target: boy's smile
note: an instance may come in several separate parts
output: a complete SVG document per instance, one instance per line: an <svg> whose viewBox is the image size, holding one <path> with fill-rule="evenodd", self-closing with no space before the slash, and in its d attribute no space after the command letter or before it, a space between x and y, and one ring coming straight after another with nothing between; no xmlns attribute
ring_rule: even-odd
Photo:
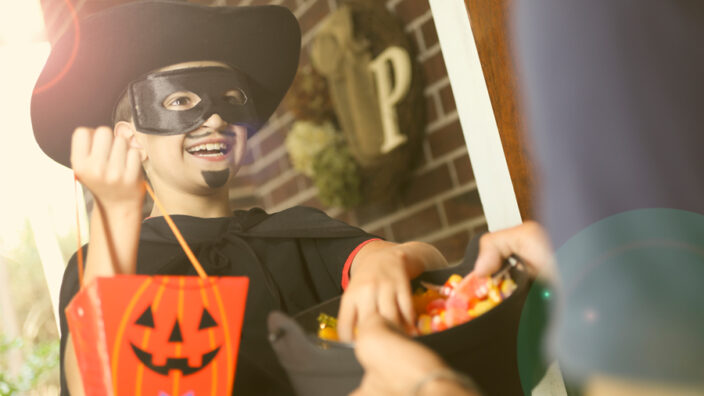
<svg viewBox="0 0 704 396"><path fill-rule="evenodd" d="M219 133L212 133L206 132L203 134L190 134L186 135L185 148L186 152L194 157L208 161L217 162L227 160L233 150L235 133L226 130Z"/></svg>
<svg viewBox="0 0 704 396"><path fill-rule="evenodd" d="M185 151L190 155L200 160L223 164L226 168L219 170L202 170L201 175L208 186L212 188L218 188L224 186L230 178L230 169L227 163L233 161L233 150L236 145L236 133L226 130L218 132L191 133L186 135L185 144Z"/></svg>

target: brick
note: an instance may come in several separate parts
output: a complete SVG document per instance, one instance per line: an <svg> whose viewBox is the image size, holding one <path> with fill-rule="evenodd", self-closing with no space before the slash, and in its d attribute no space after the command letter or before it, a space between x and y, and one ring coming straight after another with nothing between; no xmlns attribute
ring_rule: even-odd
<svg viewBox="0 0 704 396"><path fill-rule="evenodd" d="M449 225L456 224L460 222L478 217L483 215L483 211L480 199L476 189L447 199L443 204L447 220Z"/></svg>
<svg viewBox="0 0 704 396"><path fill-rule="evenodd" d="M304 175L300 174L296 177L298 177L300 187L305 190L314 186L314 182L311 178Z"/></svg>
<svg viewBox="0 0 704 396"><path fill-rule="evenodd" d="M398 4L397 4L394 11L401 18L405 24L407 24L426 13L429 9L429 0L403 0Z"/></svg>
<svg viewBox="0 0 704 396"><path fill-rule="evenodd" d="M366 203L355 209L355 213L359 224L364 225L390 214L395 212L399 207L399 202L394 199L388 199L388 200L376 202Z"/></svg>
<svg viewBox="0 0 704 396"><path fill-rule="evenodd" d="M469 156L466 154L454 160L453 163L458 180L459 184L462 185L466 184L474 180L473 172Z"/></svg>
<svg viewBox="0 0 704 396"><path fill-rule="evenodd" d="M303 35L311 29L330 13L329 3L326 1L319 0L314 2L312 6L307 9L304 14L299 17L299 21L301 29Z"/></svg>
<svg viewBox="0 0 704 396"><path fill-rule="evenodd" d="M250 186L254 186L254 182L252 181L251 176L238 175L228 184L232 187L237 188L241 188Z"/></svg>
<svg viewBox="0 0 704 396"><path fill-rule="evenodd" d="M300 53L299 64L299 70L306 67L311 64L310 58L309 47L310 41L307 46L302 49Z"/></svg>
<svg viewBox="0 0 704 396"><path fill-rule="evenodd" d="M244 156L242 160L242 167L246 167L253 164L254 162L254 154L253 145L251 145L248 141L247 146L247 151L245 151Z"/></svg>
<svg viewBox="0 0 704 396"><path fill-rule="evenodd" d="M447 76L447 72L442 54L439 50L438 52L433 55L427 59L422 63L424 78L426 85L429 85Z"/></svg>
<svg viewBox="0 0 704 396"><path fill-rule="evenodd" d="M470 230L463 230L450 236L431 242L445 257L449 263L457 262L463 259L465 253L466 247L470 240Z"/></svg>
<svg viewBox="0 0 704 396"><path fill-rule="evenodd" d="M298 7L297 2L296 0L285 0L280 4L295 13Z"/></svg>
<svg viewBox="0 0 704 396"><path fill-rule="evenodd" d="M280 174L281 172L278 161L273 161L273 162L259 170L256 174L252 176L253 181L256 185L260 186L266 183Z"/></svg>
<svg viewBox="0 0 704 396"><path fill-rule="evenodd" d="M287 152L287 154L283 155L281 159L279 161L279 166L282 172L284 172L288 170L293 168L293 165L290 157Z"/></svg>
<svg viewBox="0 0 704 396"><path fill-rule="evenodd" d="M454 97L451 86L449 84L441 89L439 93L443 111L444 114L447 114L455 110L456 110L456 105Z"/></svg>
<svg viewBox="0 0 704 396"><path fill-rule="evenodd" d="M402 196L404 205L409 206L419 202L433 197L452 188L452 182L448 166L447 164L443 164L422 174L415 176L404 188Z"/></svg>
<svg viewBox="0 0 704 396"><path fill-rule="evenodd" d="M282 202L294 196L299 193L298 186L297 178L298 177L294 176L274 189L270 193L270 198L273 205L277 205Z"/></svg>
<svg viewBox="0 0 704 396"><path fill-rule="evenodd" d="M434 132L427 137L433 158L437 158L461 147L465 147L465 141L459 121L457 120L450 124Z"/></svg>
<svg viewBox="0 0 704 396"><path fill-rule="evenodd" d="M288 111L286 107L280 104L277 107L272 114L272 115L269 119L269 121L271 121L279 118L285 115Z"/></svg>
<svg viewBox="0 0 704 396"><path fill-rule="evenodd" d="M347 211L342 212L333 218L335 218L343 222L350 225L355 225L354 218L354 217L351 212Z"/></svg>
<svg viewBox="0 0 704 396"><path fill-rule="evenodd" d="M428 144L424 141L421 145L413 155L414 155L409 166L410 169L418 169L424 167L428 163L428 159L424 148L422 145Z"/></svg>
<svg viewBox="0 0 704 396"><path fill-rule="evenodd" d="M439 213L435 205L430 206L409 214L406 217L391 224L391 228L396 240L402 242L415 239L438 230L442 227Z"/></svg>
<svg viewBox="0 0 704 396"><path fill-rule="evenodd" d="M478 226L473 229L473 236L475 235L479 235L483 233L488 232L488 226L487 224L483 224L479 226Z"/></svg>
<svg viewBox="0 0 704 396"><path fill-rule="evenodd" d="M437 107L435 101L435 94L431 93L430 95L424 97L426 112L426 121L428 124L433 122L437 120L438 116Z"/></svg>
<svg viewBox="0 0 704 396"><path fill-rule="evenodd" d="M368 231L369 233L385 240L388 240L389 238L388 233L387 235L386 231L383 227Z"/></svg>
<svg viewBox="0 0 704 396"><path fill-rule="evenodd" d="M427 49L431 48L439 42L436 28L433 19L431 18L420 27L423 38L425 44L425 48Z"/></svg>
<svg viewBox="0 0 704 396"><path fill-rule="evenodd" d="M245 155L243 159L242 166L247 166L253 164L254 160L254 154L252 149L251 147L247 149Z"/></svg>
<svg viewBox="0 0 704 396"><path fill-rule="evenodd" d="M422 52L423 47L421 46L420 37L415 32L411 31L405 35L407 41L410 46L409 50L409 54L412 58L416 55Z"/></svg>
<svg viewBox="0 0 704 396"><path fill-rule="evenodd" d="M260 196L256 195L245 195L247 196L234 197L229 200L230 206L231 208L246 210L255 207L262 207L263 203Z"/></svg>
<svg viewBox="0 0 704 396"><path fill-rule="evenodd" d="M276 131L269 136L265 139L260 142L260 155L263 157L267 156L271 152L284 144L286 133L288 129L287 127L283 127Z"/></svg>
<svg viewBox="0 0 704 396"><path fill-rule="evenodd" d="M319 200L317 196L315 196L301 203L300 205L305 206L307 206L315 208L322 210L326 210L327 209L325 205Z"/></svg>

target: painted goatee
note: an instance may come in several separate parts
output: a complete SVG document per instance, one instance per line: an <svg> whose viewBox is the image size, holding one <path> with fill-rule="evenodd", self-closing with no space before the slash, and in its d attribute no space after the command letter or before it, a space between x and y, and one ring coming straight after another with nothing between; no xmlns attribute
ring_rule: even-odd
<svg viewBox="0 0 704 396"><path fill-rule="evenodd" d="M227 182L229 178L230 173L230 169L226 169L218 171L203 171L201 172L204 179L208 186L212 188L218 188L224 186Z"/></svg>

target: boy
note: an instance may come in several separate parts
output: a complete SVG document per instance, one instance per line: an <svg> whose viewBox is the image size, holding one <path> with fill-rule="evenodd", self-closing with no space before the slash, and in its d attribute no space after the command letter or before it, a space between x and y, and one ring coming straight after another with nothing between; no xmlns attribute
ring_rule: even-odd
<svg viewBox="0 0 704 396"><path fill-rule="evenodd" d="M346 287L340 313L340 336L349 341L355 324L375 312L406 327L414 321L408 280L428 268L447 264L443 257L430 245L414 242L399 245L383 241L309 208L293 208L270 216L260 209L230 212L227 185L238 170L244 156L247 138L269 118L288 88L297 68L301 34L295 18L284 7L209 7L159 0L125 4L94 15L80 23L80 35L70 33L58 40L37 83L39 89L32 99L33 126L38 143L49 156L66 166L72 166L79 180L94 194L96 204L91 216L91 245L87 250L85 281L118 273L193 274L192 268L156 208L143 223L140 214L144 195L142 170L209 275L248 276L250 281L234 394L289 394L293 392L267 341L265 322L267 314L275 308L292 314L339 294ZM78 289L75 258L71 260L63 278L61 299L62 347L62 394L83 392L63 309ZM90 129L82 126L115 125Z"/></svg>

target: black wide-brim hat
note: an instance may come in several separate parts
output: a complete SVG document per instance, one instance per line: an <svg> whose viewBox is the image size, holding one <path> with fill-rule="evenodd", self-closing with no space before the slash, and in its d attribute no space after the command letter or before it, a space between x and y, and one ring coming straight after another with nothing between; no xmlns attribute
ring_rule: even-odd
<svg viewBox="0 0 704 396"><path fill-rule="evenodd" d="M63 165L70 167L70 144L72 132L79 126L94 127L111 124L114 106L131 81L156 69L177 63L206 60L222 62L245 73L249 77L250 89L259 118L263 123L271 116L290 86L298 65L301 42L300 28L296 19L288 9L280 6L212 7L183 2L160 0L150 0L130 3L110 8L78 22L78 29L70 29L55 44L37 81L31 103L31 116L35 137L42 150L50 157Z"/></svg>

